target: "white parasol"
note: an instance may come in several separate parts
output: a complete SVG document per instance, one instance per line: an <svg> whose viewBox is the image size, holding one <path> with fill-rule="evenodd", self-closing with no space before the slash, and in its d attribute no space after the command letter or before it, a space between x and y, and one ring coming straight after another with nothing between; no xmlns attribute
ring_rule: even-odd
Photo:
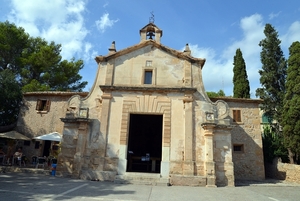
<svg viewBox="0 0 300 201"><path fill-rule="evenodd" d="M47 140L54 141L58 141L60 142L62 137L60 133L56 132L52 132L52 133L47 134L36 137L34 137L34 139L41 140Z"/></svg>

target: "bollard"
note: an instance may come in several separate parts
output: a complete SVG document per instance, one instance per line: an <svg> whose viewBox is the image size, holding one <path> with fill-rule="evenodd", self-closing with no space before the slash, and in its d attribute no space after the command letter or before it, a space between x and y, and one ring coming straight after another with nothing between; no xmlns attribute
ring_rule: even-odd
<svg viewBox="0 0 300 201"><path fill-rule="evenodd" d="M55 176L56 172L56 168L57 164L52 164L52 170L51 175L54 176Z"/></svg>

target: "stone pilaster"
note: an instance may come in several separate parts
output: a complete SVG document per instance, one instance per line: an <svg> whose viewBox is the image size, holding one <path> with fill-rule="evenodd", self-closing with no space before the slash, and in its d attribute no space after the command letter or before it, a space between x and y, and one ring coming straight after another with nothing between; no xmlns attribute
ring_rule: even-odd
<svg viewBox="0 0 300 201"><path fill-rule="evenodd" d="M187 94L189 95L185 95L184 100L183 99L184 103L185 121L184 125L185 131L184 129L185 137L185 144L184 159L184 163L183 174L186 175L192 175L194 174L194 170L193 151L193 98L192 94Z"/></svg>
<svg viewBox="0 0 300 201"><path fill-rule="evenodd" d="M86 148L86 144L89 124L90 120L86 118L60 118L65 123L62 140L61 151L58 157L58 164L57 168L58 174L66 176L71 176L74 178L79 178L82 168L85 168L85 164L86 165L84 156Z"/></svg>
<svg viewBox="0 0 300 201"><path fill-rule="evenodd" d="M79 123L77 140L76 151L74 157L73 173L72 176L76 178L78 178L82 169L85 164L84 154L86 149L87 136L88 130L88 121L84 120L77 119L78 123Z"/></svg>
<svg viewBox="0 0 300 201"><path fill-rule="evenodd" d="M213 138L214 134L213 132L214 128L216 125L212 123L205 123L201 125L204 129L205 147L205 171L207 179L207 182L206 187L216 187L216 181L215 168L214 155L213 151L214 149Z"/></svg>
<svg viewBox="0 0 300 201"><path fill-rule="evenodd" d="M100 142L99 149L100 157L100 161L102 161L99 165L99 170L104 170L104 163L106 154L107 144L108 127L109 123L109 117L110 111L111 99L112 97L110 92L104 92L102 96L102 108L100 120L101 125L100 126L100 134L102 135L102 139Z"/></svg>
<svg viewBox="0 0 300 201"><path fill-rule="evenodd" d="M111 63L107 63L107 70L106 74L105 85L111 86L112 85L113 85L114 67L115 66Z"/></svg>
<svg viewBox="0 0 300 201"><path fill-rule="evenodd" d="M185 61L184 66L184 83L185 87L191 87L192 85L192 76L191 67L191 63L189 61Z"/></svg>

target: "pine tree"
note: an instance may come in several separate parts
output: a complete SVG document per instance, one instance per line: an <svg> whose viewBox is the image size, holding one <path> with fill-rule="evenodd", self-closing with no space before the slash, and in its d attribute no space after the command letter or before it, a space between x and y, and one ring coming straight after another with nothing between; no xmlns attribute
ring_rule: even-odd
<svg viewBox="0 0 300 201"><path fill-rule="evenodd" d="M21 104L22 100L22 93L21 88L17 82L15 78L15 75L11 69L7 69L0 71L0 89L1 93L0 98L0 126L4 126L9 125L17 121L17 120L19 113L19 108Z"/></svg>
<svg viewBox="0 0 300 201"><path fill-rule="evenodd" d="M260 41L259 46L261 46L262 50L260 54L261 58L262 66L262 70L259 70L260 78L260 82L263 87L256 90L256 95L263 99L263 104L261 104L261 108L269 118L277 121L280 125L281 121L281 116L283 108L283 101L285 92L285 88L286 74L287 68L286 61L280 46L281 41L278 38L278 34L276 30L270 24L266 24L264 31L266 38Z"/></svg>
<svg viewBox="0 0 300 201"><path fill-rule="evenodd" d="M284 100L284 107L282 119L283 119L282 123L283 127L284 140L285 144L288 149L289 153L289 157L290 163L295 163L294 158L299 160L300 152L300 42L297 41L292 44L289 49L289 54L287 74L286 88L286 92Z"/></svg>
<svg viewBox="0 0 300 201"><path fill-rule="evenodd" d="M233 78L233 83L234 87L233 92L233 97L236 98L250 98L250 89L249 82L247 74L245 61L244 61L241 50L238 48L236 51L236 56L235 54L234 59L233 66L234 64L233 73L234 73Z"/></svg>

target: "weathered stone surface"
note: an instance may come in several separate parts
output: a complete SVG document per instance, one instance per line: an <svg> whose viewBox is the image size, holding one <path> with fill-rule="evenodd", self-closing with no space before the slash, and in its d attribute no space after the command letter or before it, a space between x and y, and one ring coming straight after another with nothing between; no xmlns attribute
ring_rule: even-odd
<svg viewBox="0 0 300 201"><path fill-rule="evenodd" d="M267 164L265 168L266 168L266 176L268 176L270 178L276 179L290 181L288 182L300 183L300 165L294 164L283 163L281 162L276 158L275 157L272 164Z"/></svg>
<svg viewBox="0 0 300 201"><path fill-rule="evenodd" d="M261 180L265 178L263 156L261 133L259 110L258 104L261 102L253 100L250 102L243 101L237 102L227 102L232 111L232 109L237 109L241 110L242 122L238 123L231 122L235 125L231 131L232 135L232 145L239 144L243 145L243 150L240 152L232 152L233 159L235 175L235 179L240 179Z"/></svg>
<svg viewBox="0 0 300 201"><path fill-rule="evenodd" d="M85 171L81 171L79 177L79 179L87 180L91 180L106 181L113 181L115 180L116 172L108 171L98 171L89 170Z"/></svg>
<svg viewBox="0 0 300 201"><path fill-rule="evenodd" d="M186 186L206 186L207 182L206 181L206 177L200 176L189 176L181 175L171 174L170 177L170 183L171 185Z"/></svg>

